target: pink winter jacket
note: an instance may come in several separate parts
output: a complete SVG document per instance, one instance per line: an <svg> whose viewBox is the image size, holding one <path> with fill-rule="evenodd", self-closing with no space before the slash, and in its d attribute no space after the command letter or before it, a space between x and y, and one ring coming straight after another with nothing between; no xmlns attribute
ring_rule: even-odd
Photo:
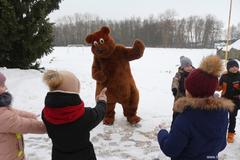
<svg viewBox="0 0 240 160"><path fill-rule="evenodd" d="M37 120L35 115L31 113L14 109L9 107L0 107L0 160L23 160L25 159L24 152L23 139L22 134L27 133L45 133L46 129L43 123L42 122Z"/></svg>

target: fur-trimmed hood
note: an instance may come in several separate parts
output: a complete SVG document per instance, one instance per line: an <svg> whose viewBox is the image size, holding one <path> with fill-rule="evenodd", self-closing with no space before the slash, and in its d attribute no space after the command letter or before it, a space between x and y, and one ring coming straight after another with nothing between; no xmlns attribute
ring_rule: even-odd
<svg viewBox="0 0 240 160"><path fill-rule="evenodd" d="M194 109L211 110L224 109L229 111L233 111L234 109L234 103L230 100L223 98L208 97L206 98L197 98L183 97L181 98L180 98L175 102L173 110L175 112L182 112L186 109L190 107L190 108Z"/></svg>
<svg viewBox="0 0 240 160"><path fill-rule="evenodd" d="M158 137L160 147L164 153L170 157L175 160L191 160L206 160L208 156L213 156L215 160L217 160L218 153L224 149L226 145L226 136L228 125L228 110L233 110L234 104L229 100L222 98L209 97L203 98L196 98L184 97L180 98L175 102L174 111L182 112L173 122L170 129L170 134L165 130L160 130Z"/></svg>

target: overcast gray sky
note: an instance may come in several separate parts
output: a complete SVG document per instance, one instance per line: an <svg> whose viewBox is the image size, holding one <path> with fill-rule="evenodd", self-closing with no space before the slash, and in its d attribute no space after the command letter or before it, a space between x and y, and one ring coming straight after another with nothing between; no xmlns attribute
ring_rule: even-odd
<svg viewBox="0 0 240 160"><path fill-rule="evenodd" d="M132 17L133 16L137 17L146 18L151 14L156 16L164 12L169 9L174 9L177 13L177 17L187 17L191 15L195 15L204 16L208 14L214 15L226 25L228 20L228 16L230 0L63 0L60 5L60 9L53 12L49 16L51 21L55 22L59 19L65 16L72 16L76 13L82 13L80 14L89 13L95 15L97 15L102 18L105 19L119 20ZM240 10L240 0L233 0L232 18L231 20L232 24L238 24L240 21L240 15L238 11Z"/></svg>

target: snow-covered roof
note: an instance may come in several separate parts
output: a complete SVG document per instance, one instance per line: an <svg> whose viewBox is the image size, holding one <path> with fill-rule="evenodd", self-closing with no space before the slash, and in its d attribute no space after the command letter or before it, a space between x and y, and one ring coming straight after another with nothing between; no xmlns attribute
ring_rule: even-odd
<svg viewBox="0 0 240 160"><path fill-rule="evenodd" d="M235 49L240 50L240 39L238 40L232 44L228 46L228 51L232 49L230 48L234 48ZM224 50L226 50L226 45L225 48L224 46L222 50L226 51Z"/></svg>

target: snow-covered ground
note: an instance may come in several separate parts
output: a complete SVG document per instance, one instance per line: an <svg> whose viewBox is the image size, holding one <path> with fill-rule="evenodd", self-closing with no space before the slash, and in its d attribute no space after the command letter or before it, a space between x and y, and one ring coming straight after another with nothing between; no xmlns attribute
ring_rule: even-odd
<svg viewBox="0 0 240 160"><path fill-rule="evenodd" d="M215 53L215 50L203 49L174 49L146 48L144 55L141 59L133 61L131 63L132 72L140 93L140 99L138 113L141 116L142 120L138 125L134 126L129 125L123 115L122 109L120 105L116 105L116 119L113 126L106 126L101 124L91 132L91 141L93 142L98 160L170 160L160 151L156 136L159 130L159 125L169 129L172 116L173 97L171 93L171 84L172 78L177 70L179 63L179 58L182 54L191 58L194 66L197 67L204 56ZM85 102L85 106L95 106L95 101L94 97L95 89L95 82L91 77L91 66L93 56L89 47L56 47L51 55L41 58L41 65L47 69L62 69L72 71L81 80L81 91L80 95ZM47 88L42 81L42 73L35 70L25 70L0 68L0 72L3 72L7 77L7 85L14 98L13 106L17 108L40 114L43 107L44 99L47 92ZM25 136L25 148L27 156L29 160L51 160L51 142L47 135L34 135L30 134ZM227 146L225 150L219 154L219 160L239 160L240 154L240 120L238 115L236 128L237 133L235 142Z"/></svg>

